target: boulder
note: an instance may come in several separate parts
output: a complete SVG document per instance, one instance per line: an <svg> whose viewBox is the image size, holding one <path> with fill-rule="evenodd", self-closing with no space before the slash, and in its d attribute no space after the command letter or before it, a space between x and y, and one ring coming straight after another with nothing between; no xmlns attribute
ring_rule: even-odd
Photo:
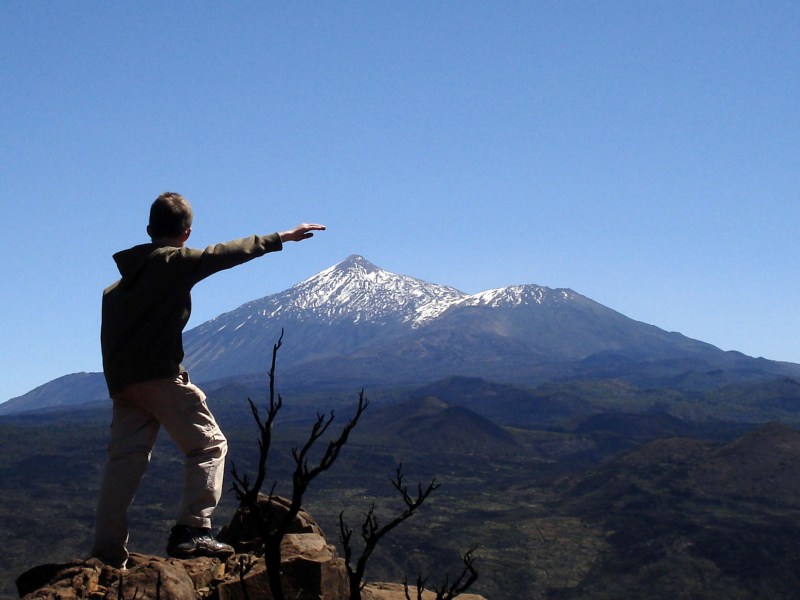
<svg viewBox="0 0 800 600"><path fill-rule="evenodd" d="M21 575L16 582L20 598L27 600L64 600L92 598L135 598L141 600L169 599L174 600L195 600L198 596L198 590L208 589L220 574L221 563L218 559L202 558L181 560L134 554L129 561L130 567L125 570L116 569L103 564L95 559L37 566Z"/></svg>
<svg viewBox="0 0 800 600"><path fill-rule="evenodd" d="M136 600L160 600L167 598L174 600L196 600L197 594L194 583L186 568L186 563L191 562L155 557L142 557L143 561L123 572L119 572L117 580L111 583L108 587L107 593L109 598L136 598ZM207 568L211 565L204 561L201 568Z"/></svg>
<svg viewBox="0 0 800 600"><path fill-rule="evenodd" d="M39 565L21 574L15 581L20 598L32 599L37 598L56 598L67 600L74 598L85 598L96 591L100 586L101 577L104 567L96 561L72 561L67 563L47 564Z"/></svg>
<svg viewBox="0 0 800 600"><path fill-rule="evenodd" d="M301 600L340 600L349 596L349 588L348 577L343 559L337 556L335 548L327 543L321 535L314 533L286 534L281 545L283 586L286 597ZM248 598L271 599L266 568L262 557L248 564L243 561L231 576L217 586L218 593L220 600L244 600Z"/></svg>
<svg viewBox="0 0 800 600"><path fill-rule="evenodd" d="M218 536L219 540L229 544L238 552L251 552L259 550L262 545L256 522L249 509L240 507L235 513L230 523L222 528ZM261 519L270 524L275 524L271 527L272 531L288 511L290 506L290 500L279 496L270 497L264 494L259 494L257 501ZM301 509L297 516L293 520L287 533L292 534L314 533L324 538L324 534L321 528L309 513Z"/></svg>

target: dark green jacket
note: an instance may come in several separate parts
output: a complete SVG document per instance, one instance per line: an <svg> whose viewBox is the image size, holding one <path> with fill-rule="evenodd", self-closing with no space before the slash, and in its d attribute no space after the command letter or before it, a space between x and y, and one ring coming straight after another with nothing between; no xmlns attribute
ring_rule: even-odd
<svg viewBox="0 0 800 600"><path fill-rule="evenodd" d="M212 246L202 250L159 245L151 243L139 245L117 253L113 256L122 277L103 292L101 340L104 374L111 395L134 383L155 379L178 376L182 371L181 362L184 356L181 334L191 314L191 289L199 281L219 271L233 267L270 252L283 249L279 235L275 233L265 236L254 236Z"/></svg>

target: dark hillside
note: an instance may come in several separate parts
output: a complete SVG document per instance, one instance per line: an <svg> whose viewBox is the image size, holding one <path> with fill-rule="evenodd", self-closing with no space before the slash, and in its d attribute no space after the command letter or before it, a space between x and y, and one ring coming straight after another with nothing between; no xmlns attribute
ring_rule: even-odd
<svg viewBox="0 0 800 600"><path fill-rule="evenodd" d="M475 377L450 377L422 387L414 392L413 397L418 398L429 396L438 398L452 405L467 408L497 423L519 427L534 426L542 426L564 422L580 414L585 414L594 410L582 395L567 389L552 387L530 388L516 385L502 384Z"/></svg>
<svg viewBox="0 0 800 600"><path fill-rule="evenodd" d="M511 433L467 408L451 406L437 398L427 397L378 409L365 416L357 439L362 442L369 440L372 445L412 448L421 455L440 453L465 455L480 454L500 455L521 450Z"/></svg>
<svg viewBox="0 0 800 600"><path fill-rule="evenodd" d="M679 590L696 589L691 598L795 598L798 589L800 568L800 494L800 433L784 425L768 424L729 443L673 438L654 441L614 459L587 475L567 480L559 510L601 525L607 533L610 546L602 561L568 598L623 598L623 590L638 589L643 598L671 598Z"/></svg>

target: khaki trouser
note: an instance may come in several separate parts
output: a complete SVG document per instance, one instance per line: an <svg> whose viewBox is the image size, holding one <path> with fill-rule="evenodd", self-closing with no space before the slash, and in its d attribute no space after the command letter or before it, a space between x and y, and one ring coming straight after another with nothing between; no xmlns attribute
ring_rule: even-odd
<svg viewBox="0 0 800 600"><path fill-rule="evenodd" d="M124 566L128 556L127 545L128 535L127 512L148 464L160 426L164 427L185 455L183 497L176 523L193 527L210 527L212 514L221 497L227 442L206 404L206 396L198 387L189 382L188 374L184 373L176 378L153 380L135 384L116 394L113 399L113 415L107 461L102 482L96 516L94 555L113 565Z"/></svg>

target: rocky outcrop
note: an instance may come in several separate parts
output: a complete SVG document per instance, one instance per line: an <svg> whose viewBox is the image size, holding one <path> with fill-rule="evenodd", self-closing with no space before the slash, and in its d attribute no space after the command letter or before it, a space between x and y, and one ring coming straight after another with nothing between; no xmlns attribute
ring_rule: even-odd
<svg viewBox="0 0 800 600"><path fill-rule="evenodd" d="M207 557L184 560L136 554L130 556L127 570L118 570L93 559L37 566L22 574L16 581L20 598L27 600L104 600L108 599L145 600L270 600L272 596L254 520L246 510L240 509L219 536L236 549L237 553L225 562ZM302 510L281 542L282 575L285 597L300 600L346 600L349 596L348 577L344 560L337 555L335 547L327 543L321 528L308 513ZM403 586L395 584L370 584L363 591L364 600L405 600ZM269 503L263 495L258 502L263 516L273 523L287 511L288 501L280 498ZM463 600L479 600L480 596L462 595ZM423 595L424 600L434 599L434 594Z"/></svg>
<svg viewBox="0 0 800 600"><path fill-rule="evenodd" d="M281 545L283 585L285 597L312 600L339 600L347 597L349 588L347 572L343 559L337 556L335 548L327 543L321 535L314 533L286 534ZM231 560L236 563L230 577L220 582L216 588L220 600L272 599L264 559L251 554L235 555Z"/></svg>
<svg viewBox="0 0 800 600"><path fill-rule="evenodd" d="M233 546L237 553L258 551L262 545L256 521L247 508L239 508L234 515L230 523L222 528L217 539ZM280 497L274 497L270 500L265 494L258 494L259 519L261 522L277 524L289 510L290 500ZM324 532L309 513L301 509L291 524L287 533L292 534L315 534L324 539Z"/></svg>
<svg viewBox="0 0 800 600"><path fill-rule="evenodd" d="M225 575L225 566L218 559L200 558L188 560L170 559L136 554L132 554L128 570L120 570L104 565L96 559L38 566L21 575L16 582L20 597L26 600L41 599L56 600L119 598L142 600L193 600L210 597L212 586Z"/></svg>

